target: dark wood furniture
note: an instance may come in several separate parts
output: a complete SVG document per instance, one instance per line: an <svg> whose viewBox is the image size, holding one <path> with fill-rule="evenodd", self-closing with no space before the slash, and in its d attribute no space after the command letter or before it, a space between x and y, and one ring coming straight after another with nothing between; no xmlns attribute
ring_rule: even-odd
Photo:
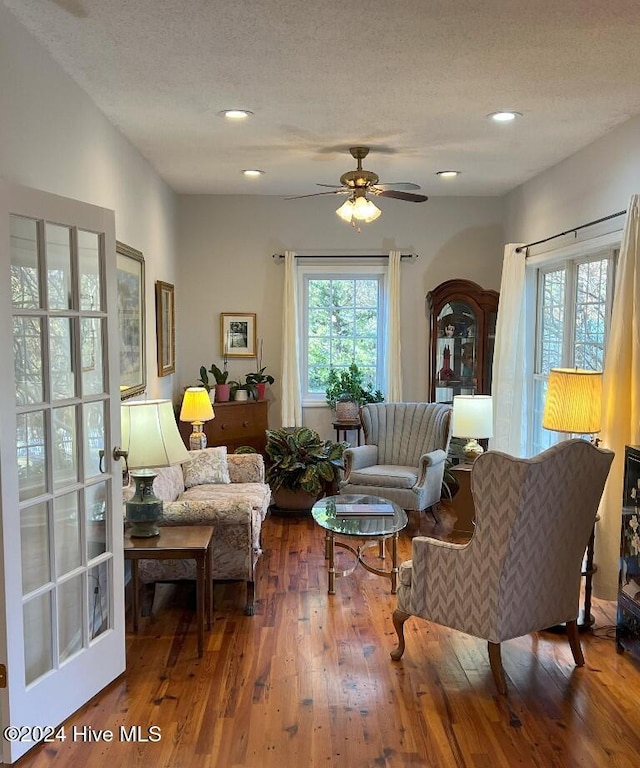
<svg viewBox="0 0 640 768"><path fill-rule="evenodd" d="M463 534L472 535L474 530L475 512L474 504L470 484L471 472L473 465L468 463L461 463L451 467L449 471L456 478L459 487L457 492L452 499L451 505L456 514L456 521L454 525L453 532L457 534Z"/></svg>
<svg viewBox="0 0 640 768"><path fill-rule="evenodd" d="M147 538L131 537L129 533L125 533L124 542L124 558L132 562L133 620L133 631L138 632L138 600L139 592L138 561L142 559L192 559L196 561L197 576L196 587L198 642L198 656L203 656L205 607L206 605L207 629L211 629L212 609L212 577L210 545L214 530L213 526L167 526L161 528L160 535Z"/></svg>
<svg viewBox="0 0 640 768"><path fill-rule="evenodd" d="M343 440L347 442L347 433L351 431L357 431L357 446L360 446L361 442L361 434L362 426L360 420L359 420L347 421L334 421L332 424L336 432L336 441L340 443L340 433L343 432Z"/></svg>
<svg viewBox="0 0 640 768"><path fill-rule="evenodd" d="M229 452L233 452L237 447L245 445L251 446L264 455L266 443L266 430L268 426L267 401L258 401L252 400L243 402L232 401L213 404L215 418L204 423L203 427L207 440L207 447L222 446L227 446ZM189 447L189 437L192 431L192 425L185 422L180 422L180 432L186 446Z"/></svg>
<svg viewBox="0 0 640 768"><path fill-rule="evenodd" d="M497 311L499 295L496 291L483 289L478 284L467 280L455 279L444 282L427 294L427 301L430 312L430 370L429 393L431 402L452 403L454 394L490 394Z"/></svg>
<svg viewBox="0 0 640 768"><path fill-rule="evenodd" d="M616 645L618 652L627 650L640 659L640 545L636 533L640 536L640 446L625 446L625 463L623 489L619 579L616 634Z"/></svg>

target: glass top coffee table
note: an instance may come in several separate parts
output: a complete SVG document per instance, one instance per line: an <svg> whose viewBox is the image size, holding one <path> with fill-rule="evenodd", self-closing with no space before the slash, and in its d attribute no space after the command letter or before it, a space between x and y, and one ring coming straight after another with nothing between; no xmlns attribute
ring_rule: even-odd
<svg viewBox="0 0 640 768"><path fill-rule="evenodd" d="M399 568L398 559L398 534L407 524L407 516L405 511L397 505L386 499L374 496L362 495L338 495L326 497L316 502L312 509L312 515L317 524L326 530L325 547L325 557L328 561L328 594L335 594L335 577L348 575L353 572L359 563L369 572L391 579L391 593L396 594ZM365 550L377 544L379 557L384 561L385 555L385 541L388 537L392 539L391 569L376 568L364 559ZM338 572L335 567L335 546L345 549L355 555L356 561L350 569ZM349 539L365 539L364 543L352 544L346 541L337 540L336 536Z"/></svg>

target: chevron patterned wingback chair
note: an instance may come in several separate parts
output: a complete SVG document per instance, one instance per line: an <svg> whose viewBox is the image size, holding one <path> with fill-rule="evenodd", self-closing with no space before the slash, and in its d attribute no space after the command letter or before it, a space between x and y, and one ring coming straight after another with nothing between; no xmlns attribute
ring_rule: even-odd
<svg viewBox="0 0 640 768"><path fill-rule="evenodd" d="M344 452L345 476L340 486L341 493L374 495L389 499L406 510L432 510L440 499L446 457L451 436L451 406L437 403L377 403L364 405L360 413L366 444L348 449Z"/></svg>
<svg viewBox="0 0 640 768"><path fill-rule="evenodd" d="M403 624L412 615L488 640L489 660L496 685L500 693L506 694L506 683L500 652L500 642L564 622L575 663L581 667L584 663L577 627L582 561L614 454L581 439L571 439L562 442L530 459L518 459L497 451L487 451L475 461L471 475L471 486L476 512L476 528L471 540L463 545L422 537L413 538L412 559L401 565L396 609L392 618L398 635L398 645L390 655L397 661L404 652Z"/></svg>

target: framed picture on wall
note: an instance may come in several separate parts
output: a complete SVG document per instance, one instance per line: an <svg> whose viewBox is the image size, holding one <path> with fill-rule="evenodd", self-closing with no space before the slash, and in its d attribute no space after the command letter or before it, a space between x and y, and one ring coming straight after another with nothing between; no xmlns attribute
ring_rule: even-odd
<svg viewBox="0 0 640 768"><path fill-rule="evenodd" d="M118 323L120 340L120 387L121 399L126 399L143 393L146 388L145 325L145 261L142 253L120 242L116 242L117 268Z"/></svg>
<svg viewBox="0 0 640 768"><path fill-rule="evenodd" d="M156 314L156 328L157 362L158 376L163 377L175 373L175 318L174 285L161 281L156 281L155 288Z"/></svg>
<svg viewBox="0 0 640 768"><path fill-rule="evenodd" d="M221 354L229 358L234 357L256 357L256 339L257 341L256 313L221 313L220 318L221 344Z"/></svg>

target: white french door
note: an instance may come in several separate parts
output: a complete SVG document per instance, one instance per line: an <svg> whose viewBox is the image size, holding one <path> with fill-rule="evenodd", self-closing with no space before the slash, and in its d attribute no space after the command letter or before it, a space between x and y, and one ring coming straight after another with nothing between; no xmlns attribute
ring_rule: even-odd
<svg viewBox="0 0 640 768"><path fill-rule="evenodd" d="M0 487L0 663L6 667L6 687L0 689L3 762L14 762L40 739L114 679L125 669L121 469L111 458L112 448L119 443L120 415L114 213L106 209L0 182Z"/></svg>

